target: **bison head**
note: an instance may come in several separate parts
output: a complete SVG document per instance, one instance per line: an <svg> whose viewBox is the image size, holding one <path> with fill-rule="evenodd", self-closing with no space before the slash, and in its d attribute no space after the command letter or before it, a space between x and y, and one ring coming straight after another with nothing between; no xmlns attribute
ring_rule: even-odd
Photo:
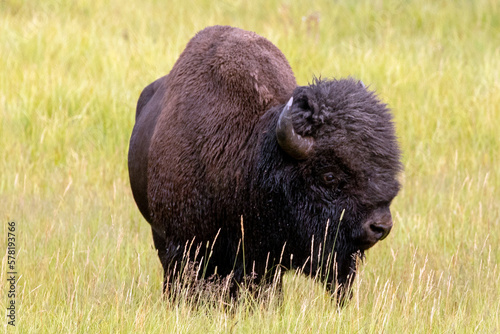
<svg viewBox="0 0 500 334"><path fill-rule="evenodd" d="M332 284L347 285L354 277L357 257L363 257L363 252L388 235L392 227L392 220L389 206L401 187L396 177L401 169L400 154L390 111L379 99L360 82L352 79L336 80L315 80L312 85L296 88L287 104L276 114L276 132L267 137L275 146L264 148L268 153L277 154L279 159L270 158L260 166L269 166L271 160L277 164L276 168L268 168L264 171L266 184L273 188L268 190L280 198L279 214L288 231L287 244L297 266L303 266L304 272L315 275L321 269L321 276ZM311 253L299 255L297 249L309 249Z"/></svg>

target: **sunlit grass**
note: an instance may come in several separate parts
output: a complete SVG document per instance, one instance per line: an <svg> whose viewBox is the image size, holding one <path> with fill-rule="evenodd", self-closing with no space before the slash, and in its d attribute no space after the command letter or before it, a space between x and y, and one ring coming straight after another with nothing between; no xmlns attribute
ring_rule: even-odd
<svg viewBox="0 0 500 334"><path fill-rule="evenodd" d="M19 332L171 332L175 333L236 332L282 333L287 332L378 332L491 333L500 332L500 177L500 78L500 4L496 1L316 1L299 3L292 1L112 1L23 1L9 0L0 2L0 152L0 210L3 222L2 248L5 241L7 221L16 220L19 280L17 288L17 328ZM215 24L228 24L255 31L274 42L288 58L300 85L305 84L314 76L359 78L376 90L394 111L398 134L404 153L403 190L392 205L395 227L389 237L369 251L355 284L353 298L346 308L339 310L318 283L293 273L286 274L282 305L244 298L229 307L207 301L195 306L188 301L173 303L161 299L161 267L153 248L149 226L142 218L131 196L126 165L128 142L134 121L135 105L142 87L168 72L190 38L203 27ZM0 275L0 298L3 308L6 302L6 257L3 257Z"/></svg>

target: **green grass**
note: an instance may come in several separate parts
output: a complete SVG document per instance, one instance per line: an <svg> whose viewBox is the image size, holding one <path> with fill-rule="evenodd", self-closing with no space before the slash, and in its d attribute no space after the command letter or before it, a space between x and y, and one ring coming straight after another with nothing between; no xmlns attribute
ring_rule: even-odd
<svg viewBox="0 0 500 334"><path fill-rule="evenodd" d="M500 42L500 4L497 0L457 1L302 1L277 0L255 1L138 1L96 0L66 1L4 0L0 2L0 211L2 223L1 249L5 249L8 220L17 221L17 265L20 276L17 287L17 331L21 333L151 332L194 333L220 332L277 333L356 332L365 333L500 333ZM355 284L353 298L347 307L339 311L318 283L292 273L285 276L283 305L243 298L231 312L216 304L194 306L187 302L173 304L161 299L161 266L153 249L149 226L142 218L131 196L126 161L128 142L134 121L135 105L142 87L168 72L190 38L203 27L215 24L227 24L255 31L274 42L288 58L300 84L306 84L313 76L336 77L355 76L371 86L393 109L404 156L403 190L392 205L395 227L389 237L369 251ZM6 256L2 257L0 277L0 306L4 311L7 305ZM4 332L12 331L5 318L0 323Z"/></svg>

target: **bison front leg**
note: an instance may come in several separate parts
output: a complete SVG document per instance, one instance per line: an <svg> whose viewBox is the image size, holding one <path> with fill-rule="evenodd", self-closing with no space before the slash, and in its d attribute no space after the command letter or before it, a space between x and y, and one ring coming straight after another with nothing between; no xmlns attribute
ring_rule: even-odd
<svg viewBox="0 0 500 334"><path fill-rule="evenodd" d="M234 269L231 274L233 277L233 283L230 292L231 297L235 300L239 298L242 294L250 296L256 299L263 299L271 301L278 301L280 304L283 298L282 291L283 274L287 269L279 264L269 263L265 257L259 261L252 261L244 267L243 263L239 263Z"/></svg>

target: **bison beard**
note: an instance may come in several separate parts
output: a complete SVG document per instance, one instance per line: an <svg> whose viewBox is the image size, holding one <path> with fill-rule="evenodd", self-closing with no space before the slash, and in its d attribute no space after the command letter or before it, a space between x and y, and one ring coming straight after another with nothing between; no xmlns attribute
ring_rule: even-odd
<svg viewBox="0 0 500 334"><path fill-rule="evenodd" d="M197 279L231 278L235 293L239 284L249 281L268 283L287 269L301 268L305 274L317 276L342 298L347 295L355 275L357 258L362 258L365 251L388 234L392 226L389 205L400 189L397 176L401 169L400 154L389 108L361 83L353 79L315 80L309 86L297 86L293 73L285 57L272 43L253 33L230 27L214 26L199 32L188 44L169 74L146 87L140 96L129 151L129 173L134 198L141 212L152 228L154 243L164 269L165 293L177 294L171 283L195 265Z"/></svg>

